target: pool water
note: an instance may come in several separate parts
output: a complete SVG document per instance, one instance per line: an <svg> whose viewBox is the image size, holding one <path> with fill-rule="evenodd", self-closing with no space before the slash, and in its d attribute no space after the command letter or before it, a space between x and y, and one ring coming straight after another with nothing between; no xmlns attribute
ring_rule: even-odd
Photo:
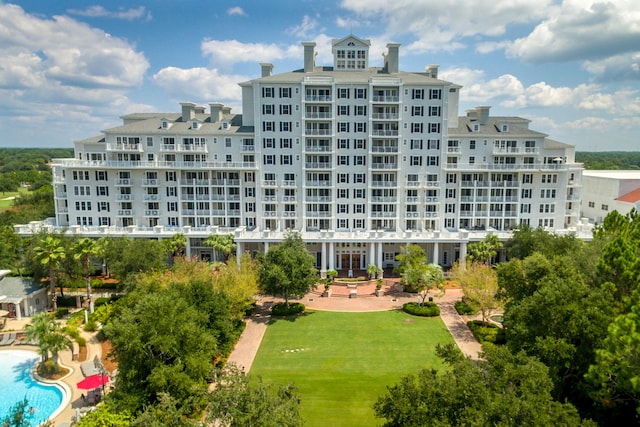
<svg viewBox="0 0 640 427"><path fill-rule="evenodd" d="M45 384L35 381L31 375L31 371L35 364L40 360L40 356L33 352L8 350L10 351L0 351L0 420L9 414L11 408L26 397L30 408L34 408L32 411L33 417L29 419L32 425L38 425L48 419L61 405L63 401L63 393L59 386Z"/></svg>

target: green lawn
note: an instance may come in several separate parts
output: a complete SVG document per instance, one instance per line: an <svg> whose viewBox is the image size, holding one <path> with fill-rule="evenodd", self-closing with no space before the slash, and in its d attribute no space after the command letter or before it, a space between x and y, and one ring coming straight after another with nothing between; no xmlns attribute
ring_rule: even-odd
<svg viewBox="0 0 640 427"><path fill-rule="evenodd" d="M302 397L302 413L308 426L363 426L380 425L383 421L374 418L372 407L377 398L386 392L386 386L396 384L401 376L429 367L439 368L443 365L434 353L436 343L454 342L440 318L421 318L408 315L400 311L358 313L312 312L294 319L275 319L268 327L250 373L282 385L294 381Z"/></svg>
<svg viewBox="0 0 640 427"><path fill-rule="evenodd" d="M4 199L17 196L23 192L27 192L23 188L21 191L17 192L0 192L0 211L2 211L9 208L14 205L13 204L13 199L7 200Z"/></svg>

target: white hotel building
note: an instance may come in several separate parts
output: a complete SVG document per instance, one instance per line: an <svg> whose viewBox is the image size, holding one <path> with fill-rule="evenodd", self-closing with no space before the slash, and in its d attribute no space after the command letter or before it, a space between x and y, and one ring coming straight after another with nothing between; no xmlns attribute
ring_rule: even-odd
<svg viewBox="0 0 640 427"><path fill-rule="evenodd" d="M212 102L207 108L183 102L181 113L146 113L125 115L121 126L105 130L99 136L75 142L75 158L53 160L56 214L54 227L92 237L119 236L166 238L178 232L189 238L188 254L205 258L212 252L202 241L212 233L234 233L238 251L264 251L281 240L288 230L298 230L321 270L361 270L371 263L384 268L392 267L402 244L417 243L424 248L430 261L447 267L466 253L467 243L484 239L488 232L507 240L513 227L523 223L559 232L582 232L579 219L582 165L574 163L574 147L549 139L546 135L529 129L529 120L517 117L491 117L488 107L477 107L458 118L459 85L438 79L438 66L427 66L424 72L399 71L399 44L388 43L383 68L369 68L369 41L352 36L333 41L333 66L315 65L315 43L304 43L304 68L275 75L271 64L263 64L260 78L241 83L243 114L232 114L230 108ZM29 233L36 225L17 226L18 232Z"/></svg>

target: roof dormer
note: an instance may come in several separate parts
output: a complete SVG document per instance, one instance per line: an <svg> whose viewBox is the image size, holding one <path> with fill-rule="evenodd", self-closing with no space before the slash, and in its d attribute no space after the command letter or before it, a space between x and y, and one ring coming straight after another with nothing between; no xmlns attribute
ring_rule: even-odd
<svg viewBox="0 0 640 427"><path fill-rule="evenodd" d="M341 39L334 39L332 42L332 52L334 56L334 70L339 71L362 71L368 69L368 57L370 44L369 40L360 39L352 35Z"/></svg>
<svg viewBox="0 0 640 427"><path fill-rule="evenodd" d="M193 119L191 123L191 130L197 130L201 127L201 123L199 120L195 119Z"/></svg>
<svg viewBox="0 0 640 427"><path fill-rule="evenodd" d="M166 118L161 118L160 121L160 129L165 129L165 130L170 128L172 124L170 120Z"/></svg>

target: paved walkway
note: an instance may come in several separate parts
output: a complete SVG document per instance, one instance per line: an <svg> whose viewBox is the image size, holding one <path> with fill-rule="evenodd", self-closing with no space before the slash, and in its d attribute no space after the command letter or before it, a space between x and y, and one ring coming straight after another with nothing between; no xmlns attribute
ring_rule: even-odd
<svg viewBox="0 0 640 427"><path fill-rule="evenodd" d="M416 295L399 291L395 282L388 279L383 287L384 295L379 297L375 295L375 284L359 285L357 289L357 297L349 298L352 289L342 285L332 285L332 297L322 297L322 287L307 294L301 301L309 309L330 311L353 312L382 311L402 308L404 303L418 300ZM228 362L232 362L243 369L249 372L267 327L269 319L269 309L278 299L263 298L258 301L258 307L254 315L247 319L247 325L239 341L230 355ZM444 295L433 299L441 309L441 317L461 351L470 358L477 359L482 347L466 325L466 320L458 314L454 307L454 303L462 297L462 291L458 289L448 289Z"/></svg>

